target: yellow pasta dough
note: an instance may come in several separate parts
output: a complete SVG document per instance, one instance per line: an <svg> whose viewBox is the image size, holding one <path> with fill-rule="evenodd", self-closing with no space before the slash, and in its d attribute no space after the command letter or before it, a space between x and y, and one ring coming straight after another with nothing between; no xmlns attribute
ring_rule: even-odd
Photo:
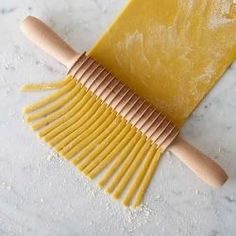
<svg viewBox="0 0 236 236"><path fill-rule="evenodd" d="M135 90L141 97L144 97L152 103L170 119L178 125L182 124L195 108L236 57L236 7L232 0L216 0L212 1L206 0L193 0L189 1L183 0L130 0L127 5L118 17L95 45L89 52L89 55L93 57L105 67L109 69L121 80L131 88Z"/></svg>

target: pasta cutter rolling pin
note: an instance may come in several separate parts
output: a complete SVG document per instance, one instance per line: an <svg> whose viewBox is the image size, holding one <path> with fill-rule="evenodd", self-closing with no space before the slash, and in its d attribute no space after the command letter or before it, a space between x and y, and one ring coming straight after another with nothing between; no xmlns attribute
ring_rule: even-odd
<svg viewBox="0 0 236 236"><path fill-rule="evenodd" d="M67 67L69 71L68 74L73 75L58 83L56 83L51 87L59 88L63 91L69 90L71 84L76 81L76 86L71 94L62 96L63 101L49 105L59 97L60 91L47 98L25 109L25 114L36 111L36 113L30 114L26 117L27 122L37 121L38 123L32 125L33 129L43 128L43 131L39 130L39 136L41 137L52 146L55 144L59 153L67 159L72 160L72 163L78 164L79 168L86 176L91 177L95 176L96 165L100 166L100 170L112 161L115 163L100 182L100 186L104 187L104 183L114 174L113 181L111 185L107 188L107 192L112 193L114 197L119 198L126 185L130 180L132 175L137 167L139 171L136 178L128 189L123 201L127 206L132 194L136 193L136 197L134 201L134 206L138 205L150 180L161 152L167 148L171 151L197 175L205 182L212 186L222 186L228 177L225 172L219 165L182 139L179 135L179 123L175 120L171 120L156 108L156 104L153 105L146 100L140 97L129 87L123 84L108 71L99 62L94 59L99 57L111 59L109 55L101 53L102 50L106 51L113 44L108 42L106 47L103 41L112 36L108 35L114 33L113 29L125 18L125 14L130 11L136 10L135 6L140 0L131 1L117 20L105 34L94 48L86 54L80 54L75 51L47 26L39 20L30 16L25 19L22 24L22 30L34 43ZM77 92L81 98L88 96L83 94L89 94L86 103L82 104L96 113L100 108L95 106L98 102L104 111L108 111L107 116L112 117L113 112L116 115L110 120L116 124L107 133L103 129L101 132L96 130L95 134L89 141L97 140L96 135L106 142L95 143L90 149L77 149L83 141L84 133L87 137L86 129L78 131L75 125L73 130L69 125L65 126L67 119L71 117L64 114L69 113L73 108L73 103L71 99ZM127 149L129 145L136 150L130 153L126 161L125 156L127 154L122 155L122 161L119 160L119 156L113 150L122 152L122 148ZM74 142L66 137L72 135L76 140L77 134L82 136L78 138L78 143ZM114 148L107 149L108 141L111 135L110 141ZM67 98L71 103L70 109L65 104ZM38 112L37 109L45 105L49 106ZM144 164L142 164L140 153L144 155ZM117 166L119 170L117 175L113 173ZM103 148L105 148L106 155L99 155L104 152ZM120 129L117 120L123 125ZM117 44L122 49L121 41ZM51 112L55 112L53 116L49 116ZM91 158L87 158L85 154L89 154ZM100 125L107 122L105 119ZM136 92L140 89L134 87ZM89 102L91 102L91 106L87 107ZM111 141L113 137L117 142ZM154 1L146 1L151 4ZM64 107L61 111L62 103ZM79 108L83 110L83 105ZM71 113L71 115L76 117L76 115ZM56 122L58 126L53 126ZM62 146L66 144L66 149ZM77 163L82 160L82 164ZM127 146L123 145L126 141ZM123 142L122 138L127 140ZM107 68L113 67L109 65ZM110 127L108 123L106 127ZM83 157L79 157L81 153ZM139 159L135 158L139 155ZM132 130L135 130L132 135Z"/></svg>

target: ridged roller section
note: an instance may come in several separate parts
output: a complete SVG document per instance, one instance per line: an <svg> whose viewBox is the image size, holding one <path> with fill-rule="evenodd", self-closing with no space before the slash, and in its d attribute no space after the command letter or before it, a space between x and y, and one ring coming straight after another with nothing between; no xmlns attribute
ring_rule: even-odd
<svg viewBox="0 0 236 236"><path fill-rule="evenodd" d="M179 129L158 110L144 99L135 94L135 92L123 84L108 71L92 58L83 53L80 56L68 72L70 74L74 77L76 77L84 87L92 92L104 102L139 130L148 137L151 141L159 146L163 149L164 151L179 133Z"/></svg>

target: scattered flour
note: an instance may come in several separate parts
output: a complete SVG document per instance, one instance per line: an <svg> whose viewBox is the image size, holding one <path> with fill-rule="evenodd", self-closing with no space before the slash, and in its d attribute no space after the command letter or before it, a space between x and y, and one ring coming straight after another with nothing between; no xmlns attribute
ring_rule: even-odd
<svg viewBox="0 0 236 236"><path fill-rule="evenodd" d="M50 161L60 160L61 159L59 155L53 151L51 150L50 149L49 154L47 157L47 160Z"/></svg>
<svg viewBox="0 0 236 236"><path fill-rule="evenodd" d="M11 191L12 190L12 186L6 183L7 182L2 182L1 186L8 191Z"/></svg>
<svg viewBox="0 0 236 236"><path fill-rule="evenodd" d="M226 16L230 13L231 4L230 1L222 1L218 0L216 1L215 2L215 11L213 11L211 16L209 16L209 25L208 23L209 28L213 29L217 28L222 25L226 24L232 21L233 20ZM234 2L233 4L235 4ZM220 9L220 13L219 11Z"/></svg>

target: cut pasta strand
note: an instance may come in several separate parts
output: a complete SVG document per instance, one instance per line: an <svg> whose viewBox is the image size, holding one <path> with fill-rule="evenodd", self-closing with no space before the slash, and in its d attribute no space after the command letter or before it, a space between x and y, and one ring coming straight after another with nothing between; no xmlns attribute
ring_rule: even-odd
<svg viewBox="0 0 236 236"><path fill-rule="evenodd" d="M139 170L138 169L138 174L134 180L131 184L124 198L123 203L126 206L128 206L131 200L134 196L134 195L138 188L141 183L144 176L147 171L149 165L153 157L156 150L154 146L152 146L149 150L145 158L144 159L142 164Z"/></svg>
<svg viewBox="0 0 236 236"><path fill-rule="evenodd" d="M151 162L149 167L146 172L145 176L137 192L132 205L135 208L139 206L143 198L144 194L146 191L151 179L153 175L160 157L161 152L159 148L154 155Z"/></svg>
<svg viewBox="0 0 236 236"><path fill-rule="evenodd" d="M50 82L46 83L34 84L29 84L23 85L20 89L21 92L27 92L38 91L42 91L49 90L58 89L62 88L66 83L67 85L68 79L68 77L65 78L65 79L54 82L48 83Z"/></svg>

